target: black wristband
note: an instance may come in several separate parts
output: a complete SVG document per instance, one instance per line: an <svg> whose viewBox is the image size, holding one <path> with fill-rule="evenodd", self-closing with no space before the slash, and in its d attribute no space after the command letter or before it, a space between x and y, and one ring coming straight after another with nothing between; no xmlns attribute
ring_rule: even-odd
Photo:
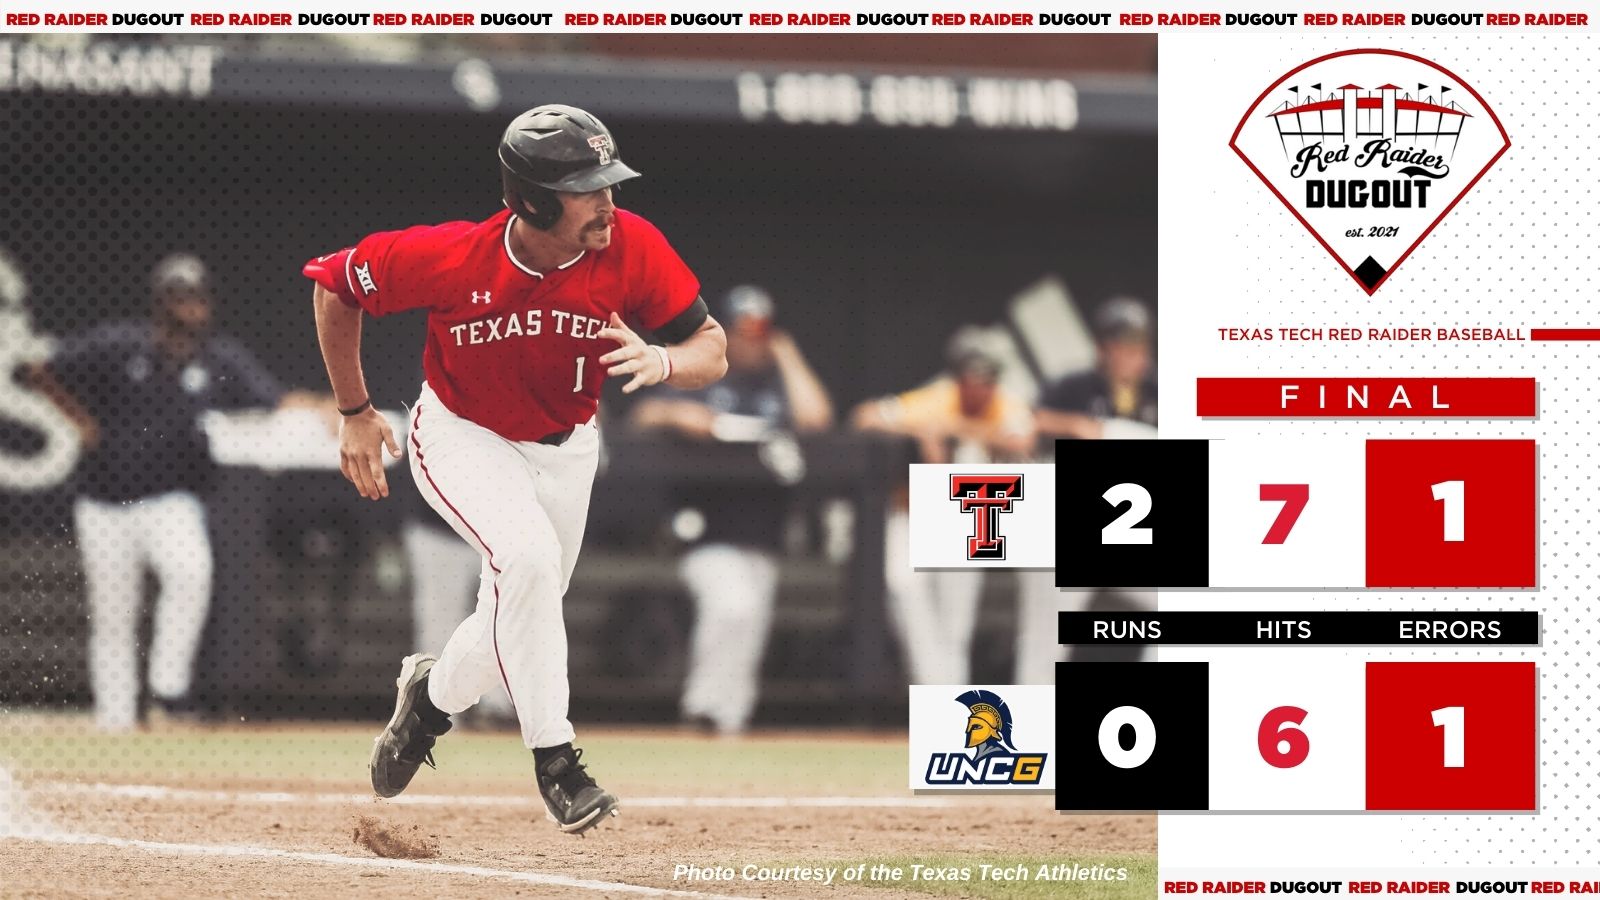
<svg viewBox="0 0 1600 900"><path fill-rule="evenodd" d="M370 397L357 407L346 409L339 409L338 412L345 417L351 417L364 412L372 406Z"/></svg>

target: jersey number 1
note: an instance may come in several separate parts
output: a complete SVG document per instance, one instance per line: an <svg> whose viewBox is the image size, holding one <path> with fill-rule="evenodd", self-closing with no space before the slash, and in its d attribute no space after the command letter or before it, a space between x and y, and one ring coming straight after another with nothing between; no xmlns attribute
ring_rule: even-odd
<svg viewBox="0 0 1600 900"><path fill-rule="evenodd" d="M576 358L576 373L574 385L572 392L576 393L581 391L583 386L583 375L586 359L583 355Z"/></svg>

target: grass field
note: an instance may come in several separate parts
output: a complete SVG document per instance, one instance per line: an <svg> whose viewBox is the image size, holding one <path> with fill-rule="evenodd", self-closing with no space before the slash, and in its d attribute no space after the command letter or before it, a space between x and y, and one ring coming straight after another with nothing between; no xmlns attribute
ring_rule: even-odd
<svg viewBox="0 0 1600 900"><path fill-rule="evenodd" d="M0 894L8 896L369 896L396 892L462 896L626 896L682 892L689 896L862 897L1146 898L1155 896L1155 824L1150 816L1062 816L1045 797L915 797L906 792L904 738L901 734L777 732L730 742L672 730L580 730L590 771L622 799L622 816L584 840L561 835L546 821L531 784L531 761L512 732L453 732L439 742L439 771L423 770L408 792L396 801L375 801L367 787L366 759L375 725L249 724L116 735L97 734L78 716L0 715ZM1123 880L1051 880L1051 874L1108 870L1126 870Z"/></svg>

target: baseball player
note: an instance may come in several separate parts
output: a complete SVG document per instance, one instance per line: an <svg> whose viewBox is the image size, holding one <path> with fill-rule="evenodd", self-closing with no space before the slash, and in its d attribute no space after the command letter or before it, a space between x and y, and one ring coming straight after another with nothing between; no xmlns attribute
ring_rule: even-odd
<svg viewBox="0 0 1600 900"><path fill-rule="evenodd" d="M1099 438L1105 436L1105 423L1117 420L1153 427L1157 425L1157 384L1153 374L1153 332L1150 314L1142 303L1128 296L1111 299L1096 310L1093 320L1096 343L1096 366L1067 376L1047 388L1040 398L1036 418L1042 438Z"/></svg>
<svg viewBox="0 0 1600 900"><path fill-rule="evenodd" d="M405 789L451 721L499 683L511 697L547 811L563 832L582 833L616 810L617 800L586 773L568 716L567 644L561 605L580 549L600 447L595 417L604 378L625 377L624 393L664 382L694 390L718 380L726 371L725 336L700 297L699 282L653 224L613 203L612 186L639 175L619 158L616 143L599 118L571 106L545 105L519 115L506 129L498 147L505 210L481 222L458 222L376 233L347 248L309 261L320 345L341 414L341 468L363 497L376 500L389 494L381 454L401 454L389 425L372 407L359 360L362 316L428 309L422 392L412 413L409 443L412 474L427 503L484 558L477 609L458 626L438 657L420 652L403 660L394 715L375 741L370 763L374 792L392 798ZM636 328L652 333L659 343L649 343Z"/></svg>
<svg viewBox="0 0 1600 900"><path fill-rule="evenodd" d="M778 593L783 517L777 513L789 504L789 489L773 485L742 487L736 491L701 492L689 501L706 516L706 533L681 561L680 574L692 597L696 616L689 652L689 663L681 702L684 719L730 737L744 732L754 712L758 697L760 669ZM730 291L723 311L727 321L729 375L706 390L643 400L634 407L632 421L640 427L669 429L695 441L720 440L741 420L766 432L814 433L831 429L834 416L830 395L791 336L772 327L774 301L763 289L745 284Z"/></svg>
<svg viewBox="0 0 1600 900"><path fill-rule="evenodd" d="M1058 439L1155 439L1157 420L1157 389L1153 373L1152 320L1146 307L1136 299L1121 297L1109 300L1096 311L1093 321L1098 356L1094 367L1062 378L1043 392L1034 416L1043 443ZM1015 681L1019 684L1054 684L1055 665L1065 651L1057 639L1058 612L1088 610L1096 591L1055 587L1055 571L1020 571ZM1154 609L1154 593L1146 590L1113 589L1125 604ZM1053 450L1047 450L1044 459L1054 459Z"/></svg>
<svg viewBox="0 0 1600 900"><path fill-rule="evenodd" d="M159 580L149 665L149 689L158 715L193 713L190 692L194 662L211 601L213 560L200 493L213 463L197 418L207 409L312 404L310 396L287 392L241 343L212 331L212 284L203 262L182 253L162 260L151 274L152 318L109 323L61 342L47 363L30 371L30 383L56 404L77 428L85 450L79 467L74 517L88 594L90 677L97 725L104 730L127 730L137 724L140 677L136 645L145 568L153 569Z"/></svg>
<svg viewBox="0 0 1600 900"><path fill-rule="evenodd" d="M956 332L946 350L947 373L922 387L894 396L868 401L857 408L852 419L858 429L908 436L917 439L922 463L983 463L1024 458L1035 443L1035 430L1026 404L1000 386L1003 361L981 332L968 328ZM963 684L970 679L971 641L976 627L984 572L977 569L920 572L911 567L909 503L903 488L886 518L886 587L891 622L899 637L913 684Z"/></svg>

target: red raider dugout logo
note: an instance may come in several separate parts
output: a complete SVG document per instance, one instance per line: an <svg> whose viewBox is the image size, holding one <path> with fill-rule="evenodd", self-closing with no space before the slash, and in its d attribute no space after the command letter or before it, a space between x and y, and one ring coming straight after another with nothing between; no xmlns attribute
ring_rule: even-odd
<svg viewBox="0 0 1600 900"><path fill-rule="evenodd" d="M966 559L971 560L1006 560L1006 538L999 533L999 514L1012 512L1013 503L1023 499L1023 476L1019 474L973 475L959 475L951 474L949 499L959 502L961 512L973 515L973 531L966 541Z"/></svg>
<svg viewBox="0 0 1600 900"><path fill-rule="evenodd" d="M1392 50L1366 49L1339 52L1307 62L1279 78L1256 99L1237 126L1229 145L1369 295L1375 292L1511 145L1498 118L1477 91L1445 68L1418 56Z"/></svg>

